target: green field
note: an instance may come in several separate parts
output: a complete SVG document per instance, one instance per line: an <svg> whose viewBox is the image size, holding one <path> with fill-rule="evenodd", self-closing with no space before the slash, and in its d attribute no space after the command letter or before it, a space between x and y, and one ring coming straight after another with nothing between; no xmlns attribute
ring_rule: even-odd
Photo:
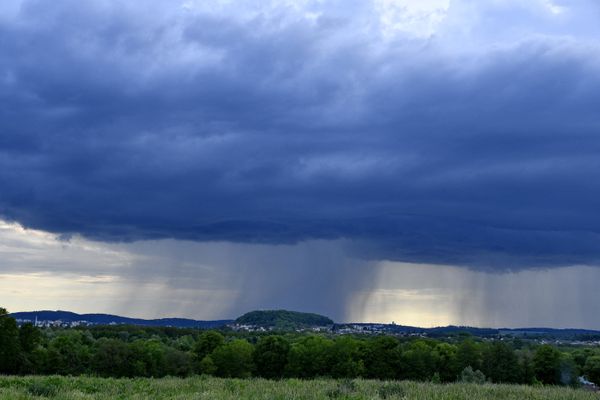
<svg viewBox="0 0 600 400"><path fill-rule="evenodd" d="M259 379L228 379L197 377L181 379L177 378L151 379L147 378L127 379L120 379L84 377L53 377L0 377L0 399L38 399L42 398L65 399L258 399L281 399L400 399L477 400L481 399L548 400L599 400L600 395L596 393L557 387L540 387L509 385L434 384L409 382L387 382L364 380L301 380L291 379L280 381L271 381Z"/></svg>

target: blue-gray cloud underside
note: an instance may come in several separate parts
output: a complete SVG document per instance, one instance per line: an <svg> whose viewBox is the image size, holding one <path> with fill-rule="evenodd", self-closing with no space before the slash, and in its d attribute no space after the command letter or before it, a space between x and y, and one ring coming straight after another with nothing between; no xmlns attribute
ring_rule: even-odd
<svg viewBox="0 0 600 400"><path fill-rule="evenodd" d="M114 8L91 7L77 1L54 3L26 1L17 20L0 21L0 215L29 227L111 241L165 238L271 243L291 243L312 239L350 239L361 257L465 265L476 267L511 268L597 263L600 258L600 113L600 49L592 44L555 37L529 37L511 45L450 52L434 38L377 41L367 34L357 34L352 21L341 17L312 21L267 15L248 20L201 13L145 22Z"/></svg>

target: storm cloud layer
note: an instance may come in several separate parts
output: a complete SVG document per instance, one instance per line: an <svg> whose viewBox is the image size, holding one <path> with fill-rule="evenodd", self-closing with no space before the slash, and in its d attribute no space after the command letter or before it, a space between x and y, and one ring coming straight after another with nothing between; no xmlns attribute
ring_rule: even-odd
<svg viewBox="0 0 600 400"><path fill-rule="evenodd" d="M322 239L348 239L360 257L471 266L496 269L597 263L600 259L600 114L600 48L597 43L600 8L592 2L457 1L418 11L399 1L265 2L258 6L240 2L152 2L10 0L0 5L0 217L67 237L76 234L104 242L170 238L198 241L222 241L280 244Z"/></svg>

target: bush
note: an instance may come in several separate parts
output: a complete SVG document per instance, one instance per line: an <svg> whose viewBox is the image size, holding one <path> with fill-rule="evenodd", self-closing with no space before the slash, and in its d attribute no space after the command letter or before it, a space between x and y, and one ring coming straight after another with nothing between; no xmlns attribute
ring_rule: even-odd
<svg viewBox="0 0 600 400"><path fill-rule="evenodd" d="M344 379L339 382L336 388L332 389L327 392L327 396L332 399L336 398L347 398L357 390L356 384L353 380L349 379Z"/></svg>
<svg viewBox="0 0 600 400"><path fill-rule="evenodd" d="M39 381L35 381L29 385L27 389L28 393L34 396L47 397L54 397L57 393L57 386L49 382Z"/></svg>
<svg viewBox="0 0 600 400"><path fill-rule="evenodd" d="M378 391L378 394L381 399L390 399L394 397L402 398L406 396L406 391L404 387L400 384L396 383L387 383L380 387Z"/></svg>
<svg viewBox="0 0 600 400"><path fill-rule="evenodd" d="M467 367L463 369L459 378L459 382L466 383L483 384L486 382L486 378L484 374L479 370L474 371L471 366L467 366Z"/></svg>

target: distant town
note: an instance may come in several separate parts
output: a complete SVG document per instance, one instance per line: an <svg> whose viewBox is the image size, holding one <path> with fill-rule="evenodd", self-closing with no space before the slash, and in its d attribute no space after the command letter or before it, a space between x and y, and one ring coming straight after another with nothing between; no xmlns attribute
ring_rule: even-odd
<svg viewBox="0 0 600 400"><path fill-rule="evenodd" d="M202 321L189 319L171 318L150 320L130 318L107 314L80 314L64 311L40 311L38 312L24 312L11 314L19 325L29 323L40 328L72 328L105 325L109 326L122 325L157 326L178 328L223 329L234 331L262 333L284 331L325 333L333 335L387 335L399 337L432 338L459 336L473 336L491 340L501 340L506 337L534 340L542 344L585 346L600 346L600 331L579 329L528 328L508 329L483 328L460 326L451 326L431 328L425 328L383 323L336 323L326 317L310 314L317 319L308 323L272 323L268 321L253 321L251 312L235 320ZM275 312L294 313L289 311L279 310Z"/></svg>

